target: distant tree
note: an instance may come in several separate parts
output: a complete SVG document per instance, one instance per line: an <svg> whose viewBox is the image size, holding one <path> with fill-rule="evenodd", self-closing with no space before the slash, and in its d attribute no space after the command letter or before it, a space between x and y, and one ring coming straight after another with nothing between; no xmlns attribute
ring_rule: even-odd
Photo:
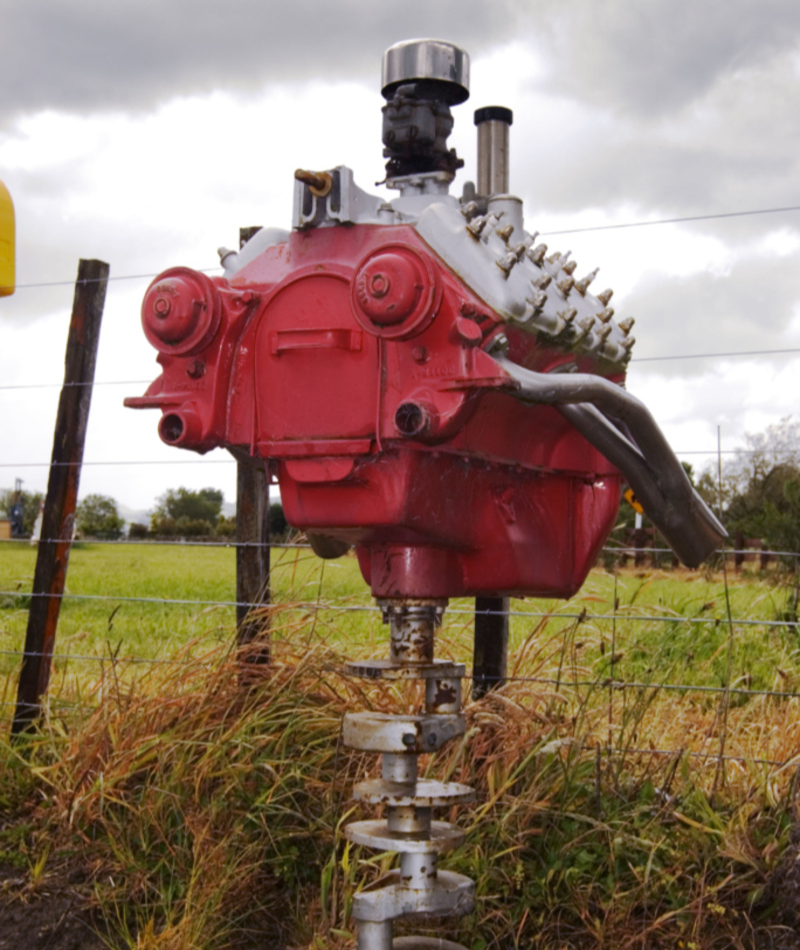
<svg viewBox="0 0 800 950"><path fill-rule="evenodd" d="M130 524L128 536L131 539L142 539L147 537L148 533L148 528L146 525L139 523Z"/></svg>
<svg viewBox="0 0 800 950"><path fill-rule="evenodd" d="M156 533L166 533L162 530L171 522L180 529L181 523L186 524L199 521L206 523L209 534L216 525L220 515L224 496L221 490L210 488L204 488L198 491L193 491L181 486L176 490L169 490L159 497L157 506L151 518L151 529ZM179 530L172 533L186 533ZM197 533L194 527L192 533Z"/></svg>
<svg viewBox="0 0 800 950"><path fill-rule="evenodd" d="M270 535L284 535L289 526L284 513L281 502L272 502L269 507Z"/></svg>
<svg viewBox="0 0 800 950"><path fill-rule="evenodd" d="M100 494L89 494L78 506L76 512L76 520L77 528L83 536L101 539L118 539L121 535L125 520L119 515L116 502L113 498Z"/></svg>
<svg viewBox="0 0 800 950"><path fill-rule="evenodd" d="M760 529L760 533L771 550L794 553L800 552L800 473L795 470L796 477L785 479L782 484L781 497L776 503L769 499L765 502L763 513L757 525ZM796 572L800 566L797 557L789 557L784 555L782 559L789 568Z"/></svg>
<svg viewBox="0 0 800 950"><path fill-rule="evenodd" d="M20 494L19 502L22 508L23 533L29 536L32 532L34 523L39 511L40 504L44 496L39 492L29 492L22 490ZM0 490L0 512L10 513L11 506L15 503L15 491L11 489Z"/></svg>
<svg viewBox="0 0 800 950"><path fill-rule="evenodd" d="M235 536L236 532L236 517L230 517L220 516L215 527L215 535L219 537L225 537L230 538Z"/></svg>
<svg viewBox="0 0 800 950"><path fill-rule="evenodd" d="M800 552L800 442L800 424L787 417L777 424L768 427L762 433L745 435L745 448L736 450L732 458L722 463L720 480L716 464L705 471L700 483L703 492L721 514L726 527L731 535L741 534L753 538L763 538L768 547L777 550Z"/></svg>

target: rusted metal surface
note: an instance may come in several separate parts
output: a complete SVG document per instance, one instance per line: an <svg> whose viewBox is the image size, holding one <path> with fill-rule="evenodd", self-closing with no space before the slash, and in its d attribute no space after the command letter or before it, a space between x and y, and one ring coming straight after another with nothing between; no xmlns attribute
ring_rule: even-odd
<svg viewBox="0 0 800 950"><path fill-rule="evenodd" d="M75 514L96 362L97 350L110 265L96 260L80 260L66 350L64 384L60 395L41 533L42 538L58 539L55 544L39 544L28 619L24 655L18 688L16 712L12 727L13 735L30 729L40 714L42 697L47 693L61 601L65 586L69 556L74 532Z"/></svg>
<svg viewBox="0 0 800 950"><path fill-rule="evenodd" d="M426 680L426 713L438 715L456 713L461 707L461 679L453 678L435 677Z"/></svg>
<svg viewBox="0 0 800 950"><path fill-rule="evenodd" d="M353 799L370 803L396 806L417 804L421 807L448 807L455 804L469 804L475 801L475 791L470 787L456 782L442 782L431 780L420 780L410 783L388 781L384 779L375 779L359 783L354 789Z"/></svg>
<svg viewBox="0 0 800 950"><path fill-rule="evenodd" d="M396 715L374 712L346 713L343 726L343 742L350 748L383 753L424 753L436 751L448 742L464 733L465 723L463 715Z"/></svg>
<svg viewBox="0 0 800 950"><path fill-rule="evenodd" d="M353 899L353 914L357 921L384 921L412 915L462 916L471 912L474 906L474 884L468 877L438 868L435 887L423 888L408 887L403 884L400 870L390 872L382 879L386 882L380 889L358 892ZM387 842L387 849L397 845Z"/></svg>
<svg viewBox="0 0 800 950"><path fill-rule="evenodd" d="M443 854L455 849L463 842L464 833L455 826L447 822L431 822L428 837L417 837L415 832L392 831L386 818L349 823L344 829L344 836L352 842L379 851L399 851L403 853L434 853Z"/></svg>
<svg viewBox="0 0 800 950"><path fill-rule="evenodd" d="M356 783L352 798L384 809L384 818L349 823L342 832L349 841L379 851L399 852L400 868L383 877L376 887L360 892L354 899L353 914L358 924L358 950L392 950L393 920L410 915L462 915L473 909L475 884L467 877L438 869L438 857L462 844L464 834L454 823L433 820L433 810L474 802L474 790L462 784L417 779L418 754L436 751L465 732L465 722L460 710L462 665L433 660L434 634L442 619L444 602L429 599L381 600L383 618L391 630L391 659L349 665L357 675L401 680L415 678L425 680L425 712L420 714L354 713L345 715L342 740L347 747L383 753L382 778ZM419 942L421 948L437 946ZM461 950L457 944L445 945ZM418 944L408 943L409 950Z"/></svg>
<svg viewBox="0 0 800 950"><path fill-rule="evenodd" d="M466 667L462 664L454 663L450 661L434 659L431 663L423 664L399 664L389 659L372 658L362 661L350 661L345 664L346 671L351 675L372 679L398 680L409 679L429 679L436 678L449 679L460 678L465 675Z"/></svg>
<svg viewBox="0 0 800 950"><path fill-rule="evenodd" d="M309 170L297 169L294 176L296 180L308 185L313 195L320 198L327 196L331 190L333 182L332 177L329 172L314 172Z"/></svg>

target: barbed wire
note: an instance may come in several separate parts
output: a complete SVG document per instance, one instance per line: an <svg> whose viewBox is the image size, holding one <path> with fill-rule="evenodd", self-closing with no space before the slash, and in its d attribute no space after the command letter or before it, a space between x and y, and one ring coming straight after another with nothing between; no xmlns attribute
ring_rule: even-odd
<svg viewBox="0 0 800 950"><path fill-rule="evenodd" d="M800 353L800 348L788 347L774 349L752 350L681 354L672 354L643 357L632 357L630 363L636 363L701 359L717 359L759 356L779 356L796 354ZM42 389L56 389L76 387L81 388L103 386L149 386L154 379L119 381L108 380L98 382L46 383L0 384L0 391L12 391Z"/></svg>
<svg viewBox="0 0 800 950"><path fill-rule="evenodd" d="M74 545L111 546L159 546L225 548L251 548L285 550L314 550L308 542L241 542L233 540L192 540L183 537L171 538L141 538L98 539L89 538L74 538L69 542ZM716 557L742 556L754 558L800 558L800 552L777 550L754 547L743 548L720 548L714 553ZM675 556L671 548L649 546L619 545L611 544L603 547L600 553L620 555L656 555ZM64 539L53 538L35 539L24 537L3 539L8 543L33 546L35 544L64 544Z"/></svg>
<svg viewBox="0 0 800 950"><path fill-rule="evenodd" d="M643 221L629 222L541 232L541 236L553 236L653 226L713 220L800 211L800 206L786 206L788 207L758 209L702 215L683 216Z"/></svg>
<svg viewBox="0 0 800 950"><path fill-rule="evenodd" d="M185 459L177 457L172 460L165 459L145 460L104 460L73 462L32 462L0 463L0 468L46 468L100 466L134 466L167 465L228 464L237 464L235 458L195 458Z"/></svg>
<svg viewBox="0 0 800 950"><path fill-rule="evenodd" d="M645 227L661 226L679 223L684 223L794 212L800 211L800 206L788 206L784 207L755 209L730 212L723 212L700 215L689 215L658 219L589 226L576 228L545 231L539 232L541 236L554 236ZM61 286L86 285L93 283L130 280L154 279L159 273L143 273L145 274L110 275L100 278L92 278L22 283L15 284L14 289L30 289ZM212 267L196 268L200 273L214 273L224 270L220 264ZM0 289L9 289L6 285Z"/></svg>
<svg viewBox="0 0 800 950"><path fill-rule="evenodd" d="M451 678L469 682L477 679L484 683L493 683L503 685L510 683L528 683L551 686L561 689L572 688L588 688L600 690L652 690L662 692L673 692L713 694L735 694L750 697L766 697L780 699L800 699L800 692L790 690L754 689L748 686L691 684L650 681L632 681L607 678L588 680L571 679L567 676L555 677L518 676L514 675L494 676L482 674L466 673L460 676L455 675ZM77 661L122 664L197 666L210 670L215 665L206 661L189 658L149 658L136 655L115 656L104 654L93 654L49 653L40 651L0 649L0 656L51 658L54 662ZM349 679L364 679L363 675L340 666L326 665L325 671ZM356 661L361 664L368 664L370 659Z"/></svg>
<svg viewBox="0 0 800 950"><path fill-rule="evenodd" d="M13 288L14 290L77 285L85 286L94 283L146 279L153 279L161 273L152 273L121 275L109 275L98 278L87 278L67 280L33 282L25 283L16 283ZM194 268L197 272L206 273L217 273L223 270L221 264L213 267L201 268ZM3 285L0 289L8 289L8 285Z"/></svg>
<svg viewBox="0 0 800 950"><path fill-rule="evenodd" d="M342 612L380 612L382 608L376 604L336 604L311 601L271 602L122 596L91 594L37 592L0 590L0 596L19 599L36 598L122 603L147 603L164 606L170 605L183 606L265 609ZM611 614L594 614L584 610L577 612L545 611L478 611L456 607L448 607L447 614L456 616L482 614L534 619L573 620L581 622L620 620L637 623L650 622L720 626L728 623L727 619L718 617L688 617L680 615L649 615L618 612ZM767 620L742 618L733 620L735 626L779 628L797 628L800 622L789 620Z"/></svg>
<svg viewBox="0 0 800 950"><path fill-rule="evenodd" d="M589 754L596 754L598 749L603 755L616 756L637 755L667 757L684 757L727 762L736 762L743 765L763 765L783 769L798 760L800 756L796 755L783 760L768 759L762 757L700 752L684 748L674 749L642 749L633 747L617 748L610 748L603 746L586 746L585 751ZM71 710L79 710L83 712L95 712L99 706L58 700L49 703L58 711ZM17 704L9 701L0 701L0 708L16 709ZM10 723L13 717L4 715L0 720Z"/></svg>
<svg viewBox="0 0 800 950"><path fill-rule="evenodd" d="M215 548L264 548L280 550L312 550L311 545L305 542L245 542L221 540L215 541L168 539L144 539L140 540L122 539L72 539L69 543L73 545L132 546L172 546L182 548L188 547ZM13 538L4 540L10 543L25 544L31 547L34 543L30 538ZM64 540L49 538L51 539L37 539L36 544L62 544Z"/></svg>

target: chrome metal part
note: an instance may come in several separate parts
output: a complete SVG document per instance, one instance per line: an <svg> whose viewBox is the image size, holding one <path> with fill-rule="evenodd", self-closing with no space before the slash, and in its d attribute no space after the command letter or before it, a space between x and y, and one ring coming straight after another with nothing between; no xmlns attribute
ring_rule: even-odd
<svg viewBox="0 0 800 950"><path fill-rule="evenodd" d="M412 39L395 44L385 51L382 66L382 93L388 100L400 85L411 82L428 81L442 84L441 95L451 106L466 101L469 95L469 56L466 51L449 42L433 39Z"/></svg>
<svg viewBox="0 0 800 950"><path fill-rule="evenodd" d="M355 784L353 799L384 808L384 817L353 822L345 827L344 836L352 843L380 851L398 851L401 865L372 888L354 895L352 912L358 926L358 950L385 950L392 947L410 950L464 950L459 944L425 937L392 938L392 921L403 916L460 915L470 912L474 903L474 884L468 877L439 869L438 857L463 843L463 831L449 822L433 820L433 810L473 802L474 790L459 783L417 779L418 754L435 751L466 731L461 708L461 681L464 665L433 660L435 628L440 626L446 600L381 600L383 619L390 626L391 642L390 659L348 664L349 671L355 675L393 680L421 679L425 680L425 711L414 714L352 713L344 716L343 743L350 748L383 753L381 777Z"/></svg>
<svg viewBox="0 0 800 950"><path fill-rule="evenodd" d="M484 196L490 196L508 193L509 187L509 132L513 119L511 110L498 106L490 106L475 110L474 120L478 133L477 164L477 193Z"/></svg>
<svg viewBox="0 0 800 950"><path fill-rule="evenodd" d="M398 869L386 875L384 885L378 889L358 892L353 899L353 916L358 921L377 921L415 915L438 916L462 916L471 912L474 906L474 884L469 878L453 872L438 870L435 886L420 889L404 885Z"/></svg>
<svg viewBox="0 0 800 950"><path fill-rule="evenodd" d="M543 374L527 370L502 355L495 355L498 364L517 384L516 396L525 401L553 405L577 428L579 432L622 472L652 521L684 564L694 568L711 554L727 536L727 532L691 485L682 467L652 416L643 404L620 386L600 376L579 373ZM611 324L606 323L600 332L611 331Z"/></svg>
<svg viewBox="0 0 800 950"><path fill-rule="evenodd" d="M416 936L404 936L395 938L392 944L393 950L468 950L463 945L438 937Z"/></svg>

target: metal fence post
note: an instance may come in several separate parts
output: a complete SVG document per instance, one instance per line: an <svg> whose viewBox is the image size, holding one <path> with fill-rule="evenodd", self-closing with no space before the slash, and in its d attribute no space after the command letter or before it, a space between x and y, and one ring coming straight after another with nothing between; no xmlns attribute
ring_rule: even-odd
<svg viewBox="0 0 800 950"><path fill-rule="evenodd" d="M507 657L509 633L509 597L475 597L475 608L474 654L473 659L473 698L477 699L483 696L490 690L504 685L507 673Z"/></svg>
<svg viewBox="0 0 800 950"><path fill-rule="evenodd" d="M41 700L48 688L57 626L73 535L78 491L92 391L100 329L110 266L99 260L80 260L66 350L64 383L60 394L43 519L35 569L23 660L18 687L17 704L11 734L17 734L29 730L40 714Z"/></svg>

